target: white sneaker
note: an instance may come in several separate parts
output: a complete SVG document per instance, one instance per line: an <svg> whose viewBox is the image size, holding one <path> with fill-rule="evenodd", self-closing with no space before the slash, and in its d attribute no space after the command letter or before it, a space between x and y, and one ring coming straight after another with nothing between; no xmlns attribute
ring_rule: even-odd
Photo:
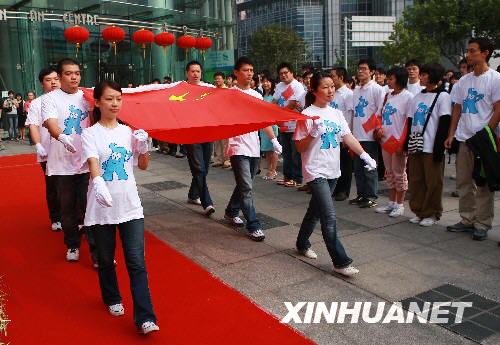
<svg viewBox="0 0 500 345"><path fill-rule="evenodd" d="M409 221L410 223L414 224L418 224L420 223L422 219L418 217L412 217L414 218L410 218Z"/></svg>
<svg viewBox="0 0 500 345"><path fill-rule="evenodd" d="M434 225L437 221L436 219L432 218L425 218L421 220L419 224L421 226L428 227Z"/></svg>
<svg viewBox="0 0 500 345"><path fill-rule="evenodd" d="M244 222L239 216L233 217L227 216L229 215L224 214L224 219L231 223L231 225L238 227L242 227L244 226Z"/></svg>
<svg viewBox="0 0 500 345"><path fill-rule="evenodd" d="M301 254L306 257L312 259L317 259L318 256L317 255L312 249L308 248L309 249L299 251L300 253Z"/></svg>
<svg viewBox="0 0 500 345"><path fill-rule="evenodd" d="M141 330L143 334L147 334L154 331L159 331L160 329L154 322L150 321L145 321L141 326Z"/></svg>
<svg viewBox="0 0 500 345"><path fill-rule="evenodd" d="M120 304L116 304L108 306L108 310L111 315L115 316L119 316L124 315L124 308L122 303L118 303Z"/></svg>
<svg viewBox="0 0 500 345"><path fill-rule="evenodd" d="M56 223L52 223L51 226L52 231L61 231L62 229L62 224L59 222L54 222Z"/></svg>
<svg viewBox="0 0 500 345"><path fill-rule="evenodd" d="M215 211L214 207L210 205L211 206L207 206L203 211L204 215L208 217L214 213L215 213Z"/></svg>
<svg viewBox="0 0 500 345"><path fill-rule="evenodd" d="M188 198L187 201L188 204L201 205L201 201L200 198L194 199L192 199Z"/></svg>
<svg viewBox="0 0 500 345"><path fill-rule="evenodd" d="M392 210L389 214L390 217L398 217L403 215L404 213L404 207L402 206L396 205L396 207L392 209Z"/></svg>
<svg viewBox="0 0 500 345"><path fill-rule="evenodd" d="M79 259L79 249L75 248L71 249L68 249L66 255L66 259L71 262L74 261L78 261Z"/></svg>
<svg viewBox="0 0 500 345"><path fill-rule="evenodd" d="M391 201L384 206L379 207L375 209L375 212L380 213L388 213L392 211L395 207L393 203Z"/></svg>
<svg viewBox="0 0 500 345"><path fill-rule="evenodd" d="M257 229L252 232L248 232L248 236L253 240L259 242L264 240L265 238L265 236L261 229Z"/></svg>
<svg viewBox="0 0 500 345"><path fill-rule="evenodd" d="M359 270L353 266L346 266L348 267L340 268L335 268L334 266L333 271L335 272L345 276L352 276L360 272L359 271Z"/></svg>

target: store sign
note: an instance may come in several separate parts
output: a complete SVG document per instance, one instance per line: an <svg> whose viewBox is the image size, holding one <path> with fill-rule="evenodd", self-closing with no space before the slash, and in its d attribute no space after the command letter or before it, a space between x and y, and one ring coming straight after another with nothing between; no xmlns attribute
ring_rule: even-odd
<svg viewBox="0 0 500 345"><path fill-rule="evenodd" d="M82 13L65 12L62 16L62 21L67 24L78 25L97 25L98 15L94 15ZM46 19L46 13L41 11L31 10L27 14L27 19L32 22L44 22ZM8 19L6 14L8 14L6 9L0 9L0 21L4 21ZM17 19L16 17L11 19Z"/></svg>
<svg viewBox="0 0 500 345"><path fill-rule="evenodd" d="M221 69L234 68L234 50L223 50L221 51L210 51L205 54L205 69L210 69L212 70Z"/></svg>

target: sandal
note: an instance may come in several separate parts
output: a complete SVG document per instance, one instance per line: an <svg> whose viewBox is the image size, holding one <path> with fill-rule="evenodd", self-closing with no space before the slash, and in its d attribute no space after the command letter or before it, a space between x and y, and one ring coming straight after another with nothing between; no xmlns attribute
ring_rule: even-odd
<svg viewBox="0 0 500 345"><path fill-rule="evenodd" d="M291 180L289 181L284 184L286 188L287 187L298 187L302 186L302 184L297 182L293 180Z"/></svg>

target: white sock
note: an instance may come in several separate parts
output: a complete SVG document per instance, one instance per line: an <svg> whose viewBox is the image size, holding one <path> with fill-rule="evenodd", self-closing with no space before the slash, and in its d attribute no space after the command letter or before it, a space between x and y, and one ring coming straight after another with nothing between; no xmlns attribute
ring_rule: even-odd
<svg viewBox="0 0 500 345"><path fill-rule="evenodd" d="M392 208L393 208L397 205L396 202L392 201L389 201L388 205Z"/></svg>

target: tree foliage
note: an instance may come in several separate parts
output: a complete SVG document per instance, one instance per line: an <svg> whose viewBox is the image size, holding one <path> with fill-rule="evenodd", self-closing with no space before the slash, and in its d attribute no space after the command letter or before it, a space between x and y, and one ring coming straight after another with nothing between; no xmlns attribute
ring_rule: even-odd
<svg viewBox="0 0 500 345"><path fill-rule="evenodd" d="M306 60L308 53L306 45L301 36L296 32L285 27L274 25L259 28L252 36L250 43L250 56L256 65L257 70L267 69L273 73L280 62L289 62L294 68L296 72Z"/></svg>
<svg viewBox="0 0 500 345"><path fill-rule="evenodd" d="M386 44L383 52L387 62L394 63L403 63L408 57L420 57L422 61L434 60L440 55L444 56L455 64L464 57L467 40L474 32L476 36L487 36L494 40L498 48L500 41L500 27L498 23L500 16L500 7L497 0L477 0L473 1L461 0L429 0L418 2L404 11L403 16L394 27L394 32L391 37L393 41Z"/></svg>

